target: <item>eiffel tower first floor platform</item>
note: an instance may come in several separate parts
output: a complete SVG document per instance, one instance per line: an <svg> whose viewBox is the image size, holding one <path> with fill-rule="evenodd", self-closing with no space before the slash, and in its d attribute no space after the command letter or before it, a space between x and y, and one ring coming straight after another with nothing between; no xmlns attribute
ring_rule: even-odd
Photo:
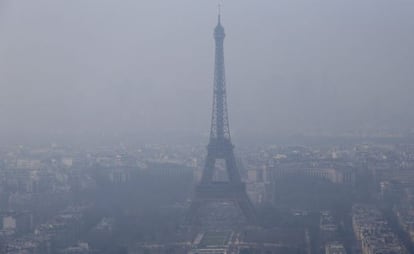
<svg viewBox="0 0 414 254"><path fill-rule="evenodd" d="M188 215L188 221L195 224L200 215L208 204L216 202L216 203L221 202L233 203L240 212L244 216L245 220L248 224L256 224L256 213L254 208L246 192L246 188L244 183L222 182L210 182L206 183L201 183L196 186L193 200L192 201Z"/></svg>

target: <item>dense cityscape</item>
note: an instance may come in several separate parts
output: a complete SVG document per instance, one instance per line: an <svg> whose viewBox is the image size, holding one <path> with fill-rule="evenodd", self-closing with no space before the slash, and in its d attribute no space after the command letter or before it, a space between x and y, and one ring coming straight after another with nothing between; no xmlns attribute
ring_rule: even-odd
<svg viewBox="0 0 414 254"><path fill-rule="evenodd" d="M237 149L237 162L240 166L242 179L247 185L247 192L259 215L258 226L234 230L221 224L219 237L207 228L204 234L187 228L184 221L194 187L200 178L204 163L205 147L201 145L150 145L136 146L116 145L109 147L82 148L53 145L42 147L14 146L1 148L1 253L214 253L210 249L223 249L223 253L407 253L413 252L414 233L413 228L414 145L372 141L364 144L304 146L248 146ZM215 220L224 220L226 211L232 211L231 204L221 204L213 215ZM223 174L223 170L217 170L217 177ZM216 240L227 239L220 243Z"/></svg>

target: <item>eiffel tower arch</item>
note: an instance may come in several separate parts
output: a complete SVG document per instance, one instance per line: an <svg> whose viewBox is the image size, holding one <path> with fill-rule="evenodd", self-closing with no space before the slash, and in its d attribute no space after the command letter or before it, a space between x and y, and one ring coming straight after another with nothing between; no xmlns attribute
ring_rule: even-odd
<svg viewBox="0 0 414 254"><path fill-rule="evenodd" d="M214 79L213 104L209 144L207 147L207 156L200 183L196 186L193 200L190 207L189 218L192 222L199 215L200 211L206 203L211 202L229 201L237 205L249 223L254 223L256 219L255 210L247 195L245 184L241 180L234 154L234 146L231 141L227 105L225 73L224 56L224 42L225 34L224 29L221 23L221 15L219 14L218 19L218 23L214 30L215 48L215 62ZM228 179L225 181L217 181L214 179L215 167L218 160L223 160Z"/></svg>

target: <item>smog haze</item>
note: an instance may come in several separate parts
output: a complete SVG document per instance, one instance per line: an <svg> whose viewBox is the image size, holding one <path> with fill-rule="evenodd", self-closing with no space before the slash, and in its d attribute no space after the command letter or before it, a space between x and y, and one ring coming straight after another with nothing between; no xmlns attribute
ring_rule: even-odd
<svg viewBox="0 0 414 254"><path fill-rule="evenodd" d="M53 0L22 1L18 0L1 0L0 5L0 85L1 117L0 136L45 135L60 133L75 135L81 133L183 133L188 132L207 135L210 120L214 57L214 44L212 30L217 21L215 1L177 0L173 1ZM335 0L260 1L228 0L224 3L222 20L226 29L225 54L229 113L232 131L238 135L261 133L261 135L272 133L290 134L312 131L340 132L355 129L388 128L409 129L414 122L413 108L414 80L414 48L413 21L414 2L405 0Z"/></svg>

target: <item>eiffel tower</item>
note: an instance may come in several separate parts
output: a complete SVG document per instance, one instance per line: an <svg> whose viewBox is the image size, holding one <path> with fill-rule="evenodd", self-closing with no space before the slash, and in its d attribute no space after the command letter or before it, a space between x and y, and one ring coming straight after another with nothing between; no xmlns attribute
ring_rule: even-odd
<svg viewBox="0 0 414 254"><path fill-rule="evenodd" d="M250 224L255 222L255 211L247 195L245 185L241 180L233 150L234 146L231 141L228 116L225 80L224 51L223 47L225 35L224 29L221 23L221 15L219 12L218 19L218 23L214 30L215 48L215 65L214 82L213 105L211 125L210 138L207 148L208 152L201 180L195 190L195 194L190 209L189 217L193 220L197 217L203 205L209 202L215 202L228 201L232 202L238 206ZM227 174L227 181L215 181L214 178L215 169L217 160L224 160Z"/></svg>

